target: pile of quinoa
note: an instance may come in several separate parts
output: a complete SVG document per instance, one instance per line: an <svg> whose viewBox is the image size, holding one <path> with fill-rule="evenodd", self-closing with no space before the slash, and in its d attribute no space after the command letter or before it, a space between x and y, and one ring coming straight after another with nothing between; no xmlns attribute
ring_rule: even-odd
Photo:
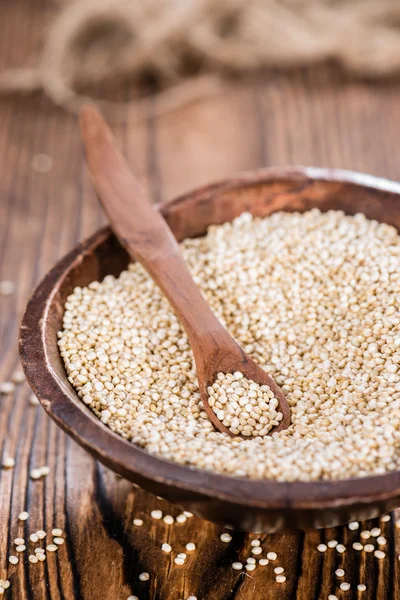
<svg viewBox="0 0 400 600"><path fill-rule="evenodd" d="M210 227L206 236L182 241L181 248L186 262L212 309L241 346L280 385L289 402L292 423L288 430L263 437L236 440L213 430L201 403L191 349L180 323L163 295L139 264L133 264L117 278L110 276L85 288L75 288L66 303L63 326L58 343L70 380L85 404L111 429L151 453L179 463L230 475L288 481L336 479L377 474L400 468L400 237L393 227L368 220L364 215L346 216L340 211L321 212L315 209L303 214L279 212L261 220L245 213L231 223Z"/></svg>
<svg viewBox="0 0 400 600"><path fill-rule="evenodd" d="M278 410L279 402L268 385L261 385L245 377L240 371L233 373L218 373L215 382L207 388L208 396L208 403L222 424L226 426L232 434L246 437L263 436L267 435L272 428L278 426L284 415Z"/></svg>

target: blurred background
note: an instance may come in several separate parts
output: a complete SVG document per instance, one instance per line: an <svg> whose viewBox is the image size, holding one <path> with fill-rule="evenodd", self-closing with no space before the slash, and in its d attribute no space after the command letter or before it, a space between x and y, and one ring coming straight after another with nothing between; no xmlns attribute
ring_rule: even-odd
<svg viewBox="0 0 400 600"><path fill-rule="evenodd" d="M164 202L193 188L246 170L285 165L311 165L355 170L400 180L400 2L394 0L64 0L0 0L0 381L8 381L19 364L17 349L18 326L30 292L55 261L105 222L94 196L85 167L76 116L81 103L89 99L97 103L110 122L122 149L155 203ZM42 410L29 405L30 390L23 383L11 394L0 396L0 455L16 457L15 469L0 469L0 578L7 576L7 550L19 511L28 509L36 528L54 525L67 531L67 558L47 567L45 575L33 565L21 568L12 585L11 598L48 598L127 599L138 563L146 558L146 544L155 540L155 531L134 537L131 532L132 512L159 502L101 467L50 423ZM318 599L326 577L310 551L324 533L275 535L275 547L293 563L293 576L281 598ZM397 560L370 573L370 584L364 598L373 600L399 598ZM201 542L204 564L213 564L215 526L192 519L189 541ZM207 581L208 599L239 598L239 589L232 590L231 575L221 571ZM161 570L146 598L174 599L170 574ZM47 464L52 471L43 483L32 482L28 476L30 467ZM186 574L194 590L205 584L204 570ZM255 598L250 577L240 585L240 599ZM394 531L390 537L392 558L396 541ZM366 566L349 565L354 572Z"/></svg>
<svg viewBox="0 0 400 600"><path fill-rule="evenodd" d="M0 114L4 124L1 136L4 145L10 144L28 156L33 172L42 175L63 168L62 180L70 185L77 182L77 168L67 162L81 157L75 118L81 104L89 99L97 102L120 135L139 175L150 185L154 200L163 200L198 184L241 170L274 164L309 164L360 169L396 177L396 172L390 170L391 133L396 109L397 80L400 69L400 4L395 0L185 0L79 0L3 0L1 7ZM384 132L386 140L381 140L386 166L380 165L374 154L378 136ZM9 168L12 157L5 147L1 163ZM40 185L45 178L32 179Z"/></svg>

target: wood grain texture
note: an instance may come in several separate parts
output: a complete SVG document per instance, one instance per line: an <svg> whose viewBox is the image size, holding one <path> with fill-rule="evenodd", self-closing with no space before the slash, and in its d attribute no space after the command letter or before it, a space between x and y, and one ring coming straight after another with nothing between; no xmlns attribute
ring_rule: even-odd
<svg viewBox="0 0 400 600"><path fill-rule="evenodd" d="M359 536L345 528L301 534L262 536L263 545L279 553L279 563L286 568L287 584L277 586L270 566L244 576L230 568L231 561L247 557L251 536L236 533L230 546L220 544L218 527L196 519L168 528L164 523L149 519L150 510L156 507L176 516L177 509L133 487L96 463L47 419L44 411L28 406L28 386L20 385L14 397L0 397L0 455L16 457L16 469L0 472L0 579L8 572L12 584L5 597L17 600L125 599L134 593L142 600L178 600L194 594L201 600L325 600L330 593L337 593L339 600L400 600L399 571L400 531L387 522L383 528L388 541L387 560L378 562L371 554L359 556L351 550L341 555L331 551L321 555L315 549L319 542L335 538L348 545ZM285 74L269 72L256 82L230 88L224 96L188 107L155 123L150 114L147 122L135 127L117 126L117 135L131 164L153 198L159 202L197 185L246 169L269 165L306 164L350 168L400 180L397 125L400 117L400 83L375 84L349 81L333 69L301 70ZM40 277L75 243L99 227L104 221L89 184L84 165L75 120L39 97L0 100L0 278L17 282L16 296L0 297L0 381L8 378L17 364L17 328L28 296ZM5 0L1 5L0 34L0 67L21 65L35 47L44 11L52 12L52 4L34 0ZM45 563L8 568L7 558L10 543L17 533L58 526L66 531L66 545ZM159 547L164 540L180 551L188 540L199 547L183 568L172 567L170 556L161 554ZM45 175L32 170L32 158L42 152L53 157L53 169ZM353 588L346 593L337 591L334 568L343 567ZM52 473L43 481L28 480L28 469L48 463ZM31 515L26 525L18 527L17 514L26 507ZM133 516L141 516L146 524L138 530L132 524ZM148 583L138 582L138 573L147 571L152 575ZM359 581L367 583L367 591L360 595L354 589Z"/></svg>

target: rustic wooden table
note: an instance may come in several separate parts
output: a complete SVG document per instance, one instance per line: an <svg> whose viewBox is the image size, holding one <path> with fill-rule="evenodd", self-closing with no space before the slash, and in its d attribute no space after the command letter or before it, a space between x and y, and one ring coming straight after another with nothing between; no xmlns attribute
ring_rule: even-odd
<svg viewBox="0 0 400 600"><path fill-rule="evenodd" d="M233 561L247 558L252 536L236 533L230 545L220 542L221 528L196 518L170 526L150 518L150 510L157 508L176 517L180 509L137 489L101 466L61 432L39 408L30 407L28 385L21 384L14 395L0 397L0 458L15 457L15 469L0 469L0 578L10 577L11 585L5 597L16 599L44 599L125 600L134 593L139 599L176 600L194 595L200 600L266 599L326 600L331 593L342 599L388 600L400 598L399 573L400 529L395 530L394 521L361 524L364 528L381 527L387 540L385 560L352 550L352 542L359 539L359 532L344 528L300 534L261 536L263 548L279 553L276 563L286 568L287 583L277 584L271 564L244 575L230 567ZM206 99L156 121L151 115L141 125L129 125L129 110L125 122L115 127L117 137L136 171L155 201L164 201L195 186L245 170L269 165L300 164L354 169L396 179L400 178L398 127L400 120L400 82L377 84L351 81L332 68L322 68L283 73L267 72L258 81L231 86L220 96ZM0 99L0 278L15 281L16 294L0 298L0 381L7 380L19 363L17 353L18 325L30 291L52 264L73 245L104 223L86 173L75 117L56 108L40 96ZM0 67L21 65L36 45L42 25L42 8L51 8L49 3L16 1L3 3L0 42ZM65 532L65 544L44 563L32 564L22 558L17 566L7 564L13 538L42 528L48 531L57 526ZM159 547L167 540L175 549L193 541L198 548L180 568ZM316 551L317 544L335 538L348 547L342 555L331 549L324 554ZM36 482L28 477L31 468L48 465L51 475ZM51 170L41 174L34 159L42 153L52 158ZM340 592L335 569L342 567L352 589ZM29 520L19 526L17 516L25 508L30 514ZM146 570L150 575L149 582L139 582L138 575ZM139 529L132 522L135 516L145 521ZM366 583L365 592L356 592L357 583Z"/></svg>

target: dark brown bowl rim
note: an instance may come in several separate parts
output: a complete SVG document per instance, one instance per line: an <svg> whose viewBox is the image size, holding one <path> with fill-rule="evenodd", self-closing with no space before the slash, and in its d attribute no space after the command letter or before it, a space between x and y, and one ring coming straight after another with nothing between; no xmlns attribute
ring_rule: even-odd
<svg viewBox="0 0 400 600"><path fill-rule="evenodd" d="M367 504L373 501L382 501L400 494L400 470L383 474L335 481L289 482L250 479L223 475L178 464L156 456L125 440L110 430L80 401L76 404L70 401L48 360L45 341L46 316L55 293L68 273L80 263L83 255L88 253L107 239L112 231L107 227L97 231L87 239L77 245L52 268L37 287L29 300L20 330L20 354L27 380L48 414L76 441L98 459L117 472L133 480L142 478L191 493L240 505L265 509L322 509L338 507L356 502ZM400 196L400 184L386 179L351 171L310 167L292 167L288 168L270 168L249 172L199 188L157 207L162 212L168 207L183 203L190 199L207 197L228 190L244 188L275 179L340 182L377 190Z"/></svg>

